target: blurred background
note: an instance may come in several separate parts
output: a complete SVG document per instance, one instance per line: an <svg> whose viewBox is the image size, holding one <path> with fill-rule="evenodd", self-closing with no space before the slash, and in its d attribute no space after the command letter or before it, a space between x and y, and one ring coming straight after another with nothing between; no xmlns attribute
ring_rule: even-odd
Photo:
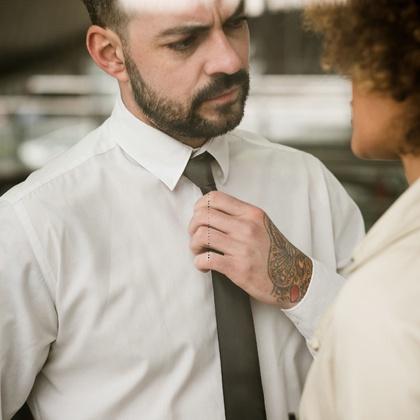
<svg viewBox="0 0 420 420"><path fill-rule="evenodd" d="M111 112L117 90L117 84L94 66L85 50L84 35L90 22L80 0L0 1L0 194L27 177L29 173L69 147L102 122ZM400 165L393 162L364 162L353 157L349 148L350 126L350 85L347 81L334 75L324 75L319 64L321 48L320 40L302 30L300 1L293 0L247 0L252 40L252 90L242 127L265 135L268 139L305 150L319 157L338 178L362 209L368 227L388 208L406 186Z"/></svg>

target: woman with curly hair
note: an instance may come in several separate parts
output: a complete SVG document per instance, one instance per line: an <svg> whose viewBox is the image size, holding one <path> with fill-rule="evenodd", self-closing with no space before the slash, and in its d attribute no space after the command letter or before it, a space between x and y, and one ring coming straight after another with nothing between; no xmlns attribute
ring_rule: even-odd
<svg viewBox="0 0 420 420"><path fill-rule="evenodd" d="M353 0L329 2L319 0L306 10L306 20L308 27L324 36L324 66L349 77L353 86L353 131L351 143L353 152L361 158L376 159L401 159L409 185L407 190L374 226L355 252L352 264L347 269L348 282L339 295L335 303L325 316L311 344L315 357L304 391L301 407L301 420L420 420L420 0Z"/></svg>

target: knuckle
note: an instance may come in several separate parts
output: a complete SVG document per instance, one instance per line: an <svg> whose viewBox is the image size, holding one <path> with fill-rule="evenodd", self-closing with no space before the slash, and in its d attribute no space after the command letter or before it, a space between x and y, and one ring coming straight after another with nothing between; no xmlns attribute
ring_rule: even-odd
<svg viewBox="0 0 420 420"><path fill-rule="evenodd" d="M194 263L195 267L200 271L208 269L207 268L206 264L206 260L203 257L203 255L199 255L195 258Z"/></svg>
<svg viewBox="0 0 420 420"><path fill-rule="evenodd" d="M200 207L202 208L197 209L195 213L195 217L200 221L206 220L208 211L207 208Z"/></svg>
<svg viewBox="0 0 420 420"><path fill-rule="evenodd" d="M251 238L255 236L257 228L257 225L254 223L247 223L243 226L242 230L243 234L247 237L251 237Z"/></svg>
<svg viewBox="0 0 420 420"><path fill-rule="evenodd" d="M255 211L255 220L258 222L262 221L264 217L265 213L261 208L256 208Z"/></svg>
<svg viewBox="0 0 420 420"><path fill-rule="evenodd" d="M248 210L247 214L250 220L251 220L258 223L262 221L264 217L265 212L260 208L252 206L248 209Z"/></svg>
<svg viewBox="0 0 420 420"><path fill-rule="evenodd" d="M201 241L206 240L208 236L208 229L210 229L206 226L200 226L197 230L196 234L197 238Z"/></svg>
<svg viewBox="0 0 420 420"><path fill-rule="evenodd" d="M197 222L195 218L193 218L190 222L188 227L188 231L190 235L193 235L195 231L197 224Z"/></svg>
<svg viewBox="0 0 420 420"><path fill-rule="evenodd" d="M210 197L216 198L220 197L220 191L216 190L209 192L208 195Z"/></svg>
<svg viewBox="0 0 420 420"><path fill-rule="evenodd" d="M194 216L198 212L202 205L201 204L202 198L200 198L195 204L193 210Z"/></svg>
<svg viewBox="0 0 420 420"><path fill-rule="evenodd" d="M207 207L207 202L206 195L198 200L194 206L194 214L196 214L198 213Z"/></svg>
<svg viewBox="0 0 420 420"><path fill-rule="evenodd" d="M199 245L197 241L197 238L193 237L192 237L190 241L189 247L190 245L190 250L193 251L194 254L196 251L199 247Z"/></svg>

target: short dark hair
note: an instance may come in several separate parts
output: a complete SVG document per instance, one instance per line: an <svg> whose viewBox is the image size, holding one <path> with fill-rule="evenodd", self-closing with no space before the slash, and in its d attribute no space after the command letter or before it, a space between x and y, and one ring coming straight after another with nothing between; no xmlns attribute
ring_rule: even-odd
<svg viewBox="0 0 420 420"><path fill-rule="evenodd" d="M400 103L406 100L409 107L406 138L408 148L420 152L420 4L418 0L348 0L337 2L321 2L307 8L305 15L306 26L324 37L324 51L323 60L324 68L349 76L357 82L364 84L371 90L387 94Z"/></svg>
<svg viewBox="0 0 420 420"><path fill-rule="evenodd" d="M117 3L118 3L118 0L82 0L89 14L92 24L100 26L104 28L109 28L118 31L122 30L122 25L126 22L127 18L126 14Z"/></svg>

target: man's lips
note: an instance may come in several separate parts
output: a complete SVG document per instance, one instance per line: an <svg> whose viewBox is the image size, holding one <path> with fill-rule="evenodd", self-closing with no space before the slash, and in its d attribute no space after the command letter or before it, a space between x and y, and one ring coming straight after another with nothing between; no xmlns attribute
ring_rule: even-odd
<svg viewBox="0 0 420 420"><path fill-rule="evenodd" d="M235 100L239 90L239 87L235 87L230 89L214 97L207 99L206 102L228 102L233 101Z"/></svg>

